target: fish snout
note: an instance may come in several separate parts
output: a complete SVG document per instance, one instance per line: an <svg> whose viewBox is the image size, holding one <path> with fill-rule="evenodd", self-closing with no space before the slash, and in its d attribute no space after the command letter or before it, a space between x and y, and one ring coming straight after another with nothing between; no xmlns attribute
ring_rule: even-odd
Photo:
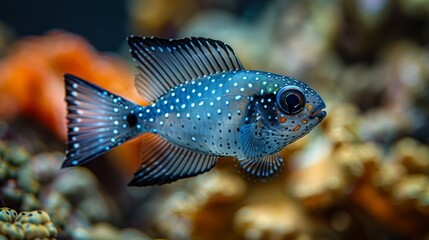
<svg viewBox="0 0 429 240"><path fill-rule="evenodd" d="M320 121L324 119L326 117L327 113L327 112L322 110L326 108L325 102L324 104L323 101L320 105L315 108L314 108L309 117L311 119L319 119Z"/></svg>

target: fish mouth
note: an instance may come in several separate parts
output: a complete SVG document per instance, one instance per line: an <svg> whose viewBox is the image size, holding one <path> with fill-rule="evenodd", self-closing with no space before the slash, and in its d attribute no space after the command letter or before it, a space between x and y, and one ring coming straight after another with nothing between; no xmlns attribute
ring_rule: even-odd
<svg viewBox="0 0 429 240"><path fill-rule="evenodd" d="M310 115L309 118L312 119L319 119L320 121L324 119L326 117L327 113L328 112L322 110L326 108L325 104L321 104L320 106L316 107Z"/></svg>

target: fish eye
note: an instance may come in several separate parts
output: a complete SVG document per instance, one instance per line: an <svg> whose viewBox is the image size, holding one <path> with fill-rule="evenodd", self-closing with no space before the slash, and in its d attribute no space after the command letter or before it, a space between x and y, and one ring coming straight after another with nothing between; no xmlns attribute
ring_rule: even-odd
<svg viewBox="0 0 429 240"><path fill-rule="evenodd" d="M298 89L294 88L287 88L285 87L280 90L277 96L277 103L279 106L281 111L282 111L286 114L291 115L296 114L302 111L304 108L306 101L305 97L303 93L303 92Z"/></svg>

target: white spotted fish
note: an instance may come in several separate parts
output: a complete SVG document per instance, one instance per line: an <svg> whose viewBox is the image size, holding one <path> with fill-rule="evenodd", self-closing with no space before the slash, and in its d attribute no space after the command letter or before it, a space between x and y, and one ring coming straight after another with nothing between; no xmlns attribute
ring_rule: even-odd
<svg viewBox="0 0 429 240"><path fill-rule="evenodd" d="M235 157L239 162L242 173L249 177L263 181L275 175L282 167L283 161L278 152L310 131L323 120L326 115L324 102L318 93L302 82L290 77L278 75L269 72L245 70L231 48L220 41L203 38L190 38L171 40L153 37L149 38L130 36L128 40L130 52L137 64L138 73L135 82L139 94L146 99L150 99L154 102L148 106L140 106L70 74L65 75L68 112L68 138L66 156L63 167L78 166L87 162L134 137L144 134L150 134L142 144L142 164L129 185L136 186L158 185L197 175L208 171L214 167L219 157L226 156Z"/></svg>

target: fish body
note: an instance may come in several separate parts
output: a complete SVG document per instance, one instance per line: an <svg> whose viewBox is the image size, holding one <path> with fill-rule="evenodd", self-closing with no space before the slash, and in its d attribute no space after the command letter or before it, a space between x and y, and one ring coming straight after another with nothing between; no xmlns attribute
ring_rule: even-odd
<svg viewBox="0 0 429 240"><path fill-rule="evenodd" d="M287 145L308 133L326 116L325 105L321 97L312 89L304 83L293 78L267 72L245 70L229 46L219 41L201 38L170 40L155 38L142 38L131 36L129 40L131 54L138 63L138 74L136 78L136 86L142 96L152 98L154 102L148 106L137 105L72 75L65 75L68 108L69 134L68 148L64 167L80 165L141 134L151 134L143 144L143 160L141 168L137 171L130 185L142 186L167 183L183 178L193 176L211 170L220 156L232 156L239 160L243 173L252 178L264 180L274 175L281 167L283 160L277 153Z"/></svg>

